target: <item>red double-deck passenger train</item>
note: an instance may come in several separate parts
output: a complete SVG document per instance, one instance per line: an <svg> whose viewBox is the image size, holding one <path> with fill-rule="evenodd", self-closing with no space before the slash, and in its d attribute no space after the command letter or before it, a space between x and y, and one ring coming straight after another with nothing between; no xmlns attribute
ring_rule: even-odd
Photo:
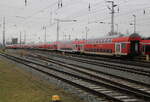
<svg viewBox="0 0 150 102"><path fill-rule="evenodd" d="M136 34L133 34L129 36L115 37L109 37L111 36L104 38L93 39L85 40L78 40L66 42L60 42L60 44L58 44L58 50L61 50L67 52L79 52L89 54L106 55L118 55L116 56L125 55L139 55L141 52L141 45L140 47L141 38L140 36Z"/></svg>
<svg viewBox="0 0 150 102"><path fill-rule="evenodd" d="M144 49L145 53L150 53L149 48L146 42L148 41L143 41L139 35L137 34L133 34L129 36L113 36L115 37L110 36L103 38L91 39L85 40L81 40L65 41L53 42L49 44L32 45L28 45L29 49L30 48L46 49L51 50L55 50L65 52L83 53L88 54L105 55L113 55L120 56L124 55L125 56L129 55L134 56L140 55L142 53L142 49L143 45L141 44L145 44L146 48ZM15 47L12 45L13 46L7 46L10 48L14 48L16 47L19 48L19 47L23 48L23 46L27 46L27 45L15 46Z"/></svg>
<svg viewBox="0 0 150 102"><path fill-rule="evenodd" d="M140 45L141 37L136 34L132 34L134 35L120 37L108 38L96 39L88 40L86 44L85 45L85 52L88 53L100 54L107 55L136 55L140 54Z"/></svg>

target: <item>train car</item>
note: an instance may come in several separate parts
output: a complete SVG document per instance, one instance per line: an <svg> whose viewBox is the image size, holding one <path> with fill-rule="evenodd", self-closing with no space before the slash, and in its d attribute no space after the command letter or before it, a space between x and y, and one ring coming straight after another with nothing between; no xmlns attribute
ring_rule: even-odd
<svg viewBox="0 0 150 102"><path fill-rule="evenodd" d="M51 43L47 44L45 44L44 43L43 48L49 50L53 50L53 44Z"/></svg>
<svg viewBox="0 0 150 102"><path fill-rule="evenodd" d="M76 53L80 53L84 52L84 46L85 40L76 40L72 41L60 41L58 45L58 50L57 48L58 51L69 52Z"/></svg>
<svg viewBox="0 0 150 102"><path fill-rule="evenodd" d="M53 51L58 49L58 44L60 43L56 42L50 42L52 43L43 44L40 46L39 47L40 49L44 49Z"/></svg>
<svg viewBox="0 0 150 102"><path fill-rule="evenodd" d="M21 48L21 45L19 44L16 44L12 45L13 50L14 49L18 49Z"/></svg>
<svg viewBox="0 0 150 102"><path fill-rule="evenodd" d="M30 48L30 45L26 44L24 44L22 48L26 49Z"/></svg>
<svg viewBox="0 0 150 102"><path fill-rule="evenodd" d="M150 39L146 39L148 40L143 40L141 41L142 49L142 54L145 55L150 55Z"/></svg>
<svg viewBox="0 0 150 102"><path fill-rule="evenodd" d="M73 52L73 50L72 41L61 41L57 44L58 50L57 48L58 51L67 52Z"/></svg>
<svg viewBox="0 0 150 102"><path fill-rule="evenodd" d="M52 42L50 47L48 48L52 50L57 50L58 48L58 46L60 42L56 41L57 42Z"/></svg>
<svg viewBox="0 0 150 102"><path fill-rule="evenodd" d="M6 48L11 49L14 47L11 45L6 45Z"/></svg>
<svg viewBox="0 0 150 102"><path fill-rule="evenodd" d="M86 44L84 46L84 53L96 54L103 55L114 55L118 56L125 55L131 55L131 56L135 55L139 55L141 50L140 44L141 38L138 34L133 34L129 36L112 37L101 38L97 39L93 39L87 40Z"/></svg>
<svg viewBox="0 0 150 102"><path fill-rule="evenodd" d="M84 40L77 40L77 39L73 41L72 44L73 51L79 53L83 53L84 51L84 46L86 41Z"/></svg>
<svg viewBox="0 0 150 102"><path fill-rule="evenodd" d="M140 36L137 34L132 34L132 35L125 37L114 38L113 41L115 45L115 54L118 55L118 54L121 55L129 55L133 56L136 55L140 55L141 53L141 47L140 42L142 41Z"/></svg>
<svg viewBox="0 0 150 102"><path fill-rule="evenodd" d="M96 39L90 39L85 42L84 49L84 53L92 54L103 55L112 55L114 51L113 52L114 48L114 44L112 42L112 38L100 38Z"/></svg>

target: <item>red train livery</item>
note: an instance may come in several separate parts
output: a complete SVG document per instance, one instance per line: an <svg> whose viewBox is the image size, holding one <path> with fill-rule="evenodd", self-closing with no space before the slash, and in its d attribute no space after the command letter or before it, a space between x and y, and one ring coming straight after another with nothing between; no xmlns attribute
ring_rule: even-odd
<svg viewBox="0 0 150 102"><path fill-rule="evenodd" d="M85 45L85 53L99 54L108 55L136 55L140 54L140 45L141 37L136 34L134 34L134 35L122 37L106 38L88 40L86 44Z"/></svg>
<svg viewBox="0 0 150 102"><path fill-rule="evenodd" d="M145 55L150 55L150 40L146 39L148 40L143 40L141 41L142 49L142 54Z"/></svg>
<svg viewBox="0 0 150 102"><path fill-rule="evenodd" d="M22 48L26 46L27 49L27 46L30 48L37 48L41 49L56 50L66 52L73 52L90 54L105 55L113 55L120 56L124 55L125 56L129 55L134 56L140 55L142 53L146 54L150 54L150 40L142 40L140 36L137 34L133 34L129 36L118 36L114 37L110 36L103 38L91 39L85 40L81 40L65 41L53 42L49 44L45 44L27 45L21 45L22 46L15 45L7 46L10 48Z"/></svg>

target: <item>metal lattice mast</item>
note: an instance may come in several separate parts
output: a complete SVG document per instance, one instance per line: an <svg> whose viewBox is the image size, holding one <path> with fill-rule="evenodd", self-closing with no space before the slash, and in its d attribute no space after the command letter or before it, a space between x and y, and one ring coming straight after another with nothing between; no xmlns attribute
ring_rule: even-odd
<svg viewBox="0 0 150 102"><path fill-rule="evenodd" d="M106 2L111 3L111 8L109 8L111 11L111 30L110 34L113 35L114 35L114 16L115 10L114 9L117 5L114 4L114 1L108 1Z"/></svg>

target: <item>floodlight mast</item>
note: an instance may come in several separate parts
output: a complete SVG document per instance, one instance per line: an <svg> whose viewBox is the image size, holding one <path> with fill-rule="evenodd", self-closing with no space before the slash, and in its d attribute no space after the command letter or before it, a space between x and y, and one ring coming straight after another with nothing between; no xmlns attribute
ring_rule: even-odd
<svg viewBox="0 0 150 102"><path fill-rule="evenodd" d="M77 22L77 20L63 20L59 19L55 19L53 20L57 21L57 43L59 40L59 32L60 28L59 23L62 22Z"/></svg>

